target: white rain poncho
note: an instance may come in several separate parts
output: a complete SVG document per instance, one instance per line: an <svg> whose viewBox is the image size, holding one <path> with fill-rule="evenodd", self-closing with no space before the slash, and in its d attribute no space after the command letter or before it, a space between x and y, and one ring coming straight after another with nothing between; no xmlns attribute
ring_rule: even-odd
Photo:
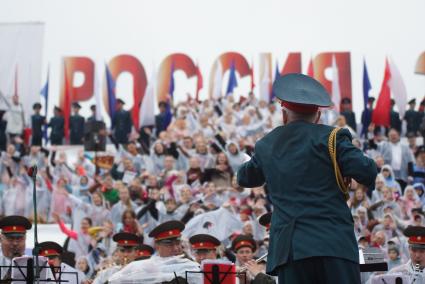
<svg viewBox="0 0 425 284"><path fill-rule="evenodd" d="M200 271L199 264L181 256L165 257L154 256L149 259L137 261L135 261L129 264L123 269L115 274L110 278L108 283L115 284L131 284L135 283L154 284L172 280L177 276L184 278L186 278L186 271L193 271L197 272ZM188 277L187 279L189 284L195 284L202 283L202 274L198 273L188 273Z"/></svg>

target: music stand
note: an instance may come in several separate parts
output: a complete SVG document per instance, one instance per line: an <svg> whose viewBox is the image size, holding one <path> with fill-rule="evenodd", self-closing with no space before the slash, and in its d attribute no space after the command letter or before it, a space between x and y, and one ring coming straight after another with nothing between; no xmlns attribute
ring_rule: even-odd
<svg viewBox="0 0 425 284"><path fill-rule="evenodd" d="M39 272L39 279L35 279L36 271L35 263L35 259L31 256L24 256L20 257L17 257L12 260L12 265L8 266L0 266L0 276L2 269L11 270L11 275L10 279L0 279L0 283L24 284L32 284L36 281L42 283L71 283L66 280L56 280L53 275L51 271L51 267L49 266L46 258L42 256L38 256L38 260L39 264L38 266ZM54 267L59 270L60 275L67 272L61 272L61 267ZM77 277L78 280L78 274Z"/></svg>
<svg viewBox="0 0 425 284"><path fill-rule="evenodd" d="M363 250L359 250L360 273L361 272L384 272L388 271L388 265L385 261L383 252L380 250L376 248L367 248Z"/></svg>

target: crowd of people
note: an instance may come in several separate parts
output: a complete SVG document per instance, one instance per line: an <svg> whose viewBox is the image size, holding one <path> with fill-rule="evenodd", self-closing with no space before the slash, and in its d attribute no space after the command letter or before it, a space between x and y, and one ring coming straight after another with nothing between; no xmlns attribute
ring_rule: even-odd
<svg viewBox="0 0 425 284"><path fill-rule="evenodd" d="M81 275L82 283L104 283L117 266L121 267L140 257L149 257L154 254L163 257L184 255L196 262L212 258L227 259L248 270L248 283L275 283L274 279L265 275L264 263L254 261L268 252L268 222L258 222L261 216L269 216L274 209L267 196L267 185L250 189L239 186L235 176L239 166L250 159L256 141L282 123L282 114L277 104L258 100L252 92L237 101L231 95L219 100L205 100L201 102L190 99L172 106L172 118L168 117L170 105L161 101L154 125L142 127L136 131L132 125L130 113L124 109L125 101L118 100L110 131L105 131L110 147L95 157L93 153L83 151L85 121L96 121L96 106L91 106L92 116L86 119L79 114L80 104L72 103L73 113L69 119L69 144L76 147L65 147L64 117L60 108L55 107L55 114L49 121L40 114L41 104L35 104L31 120L31 140L25 139L22 108L17 97L13 97L10 110L0 112L0 216L22 216L34 221L32 198L33 179L27 175L27 169L34 165L38 168L36 183L38 222L56 224L68 240L60 246L72 256L62 260L76 267ZM322 123L350 129L353 139L353 144L376 162L379 172L374 188L368 188L352 180L348 205L352 212L355 234L360 248L375 247L383 252L390 269L406 263L410 258L406 238L402 232L410 225L423 226L425 222L423 208L425 200L425 148L420 137L423 109L416 110L415 102L411 100L403 122L395 111L391 111L391 127L375 126L371 121L374 100L369 100L368 109L361 114L358 125L349 99L342 99L341 114L331 110L323 110ZM44 127L50 127L49 144L43 143ZM69 149L77 149L78 153L72 160ZM208 243L206 250L200 243ZM260 277L262 282L254 282Z"/></svg>

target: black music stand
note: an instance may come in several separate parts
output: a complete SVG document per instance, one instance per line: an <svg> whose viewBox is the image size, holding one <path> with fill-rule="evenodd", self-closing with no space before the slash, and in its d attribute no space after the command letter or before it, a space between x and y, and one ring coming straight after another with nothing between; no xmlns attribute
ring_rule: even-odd
<svg viewBox="0 0 425 284"><path fill-rule="evenodd" d="M35 260L32 258L28 258L26 265L20 265L16 263L10 266L0 266L0 276L2 269L11 270L11 275L10 279L0 279L0 283L23 283L27 284L52 282L59 283L66 283L70 282L66 280L58 280L47 278L47 271L45 270L49 270L52 268L48 265L46 265L47 261L43 264L38 266L39 271L39 275L44 269L46 272L46 279L36 279L36 273ZM54 267L59 269L59 275L65 274L66 272L62 272L60 267ZM76 279L78 279L78 273L74 272L68 272L69 273L76 273Z"/></svg>

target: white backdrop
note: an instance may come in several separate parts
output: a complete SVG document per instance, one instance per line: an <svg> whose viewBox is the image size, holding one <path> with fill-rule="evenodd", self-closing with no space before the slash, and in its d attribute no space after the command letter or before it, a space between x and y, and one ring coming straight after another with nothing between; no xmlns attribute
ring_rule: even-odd
<svg viewBox="0 0 425 284"><path fill-rule="evenodd" d="M0 92L10 101L11 97L15 92L15 84L26 114L30 114L32 110L32 105L39 100L40 83L41 81L43 42L44 26L42 23L33 23L18 23L0 24Z"/></svg>
<svg viewBox="0 0 425 284"><path fill-rule="evenodd" d="M272 0L255 1L249 0L182 0L178 1L162 0L74 0L70 1L44 0L1 0L0 5L0 22L41 21L45 23L45 34L43 62L43 84L48 63L51 67L50 105L58 103L61 61L62 56L88 56L101 66L115 55L128 53L139 58L145 67L148 79L155 63L157 67L165 56L175 52L184 52L199 62L204 78L204 88L201 93L201 98L207 95L209 73L214 60L222 53L228 51L239 51L258 69L258 53L272 51L274 63L277 59L281 67L289 51L301 51L303 58L303 71L305 71L310 57L326 51L351 51L352 83L354 110L361 111L363 102L361 81L363 58L367 61L372 87L371 95L377 95L384 75L385 56L390 56L399 68L406 84L409 98L423 98L425 91L425 77L413 73L418 56L425 50L425 38L423 34L423 12L425 8L425 1L419 0L401 1L397 0L355 1L325 0L302 0L294 1ZM196 79L187 80L181 72L176 72L176 97L182 97L188 91L194 94ZM131 87L130 78L124 74L118 80L117 92L119 97L131 99ZM243 79L236 90L236 94L245 94L249 88L249 79ZM88 101L83 107L83 114L88 112ZM256 71L257 87L259 78ZM223 86L228 84L225 77ZM78 85L78 77L74 83Z"/></svg>

